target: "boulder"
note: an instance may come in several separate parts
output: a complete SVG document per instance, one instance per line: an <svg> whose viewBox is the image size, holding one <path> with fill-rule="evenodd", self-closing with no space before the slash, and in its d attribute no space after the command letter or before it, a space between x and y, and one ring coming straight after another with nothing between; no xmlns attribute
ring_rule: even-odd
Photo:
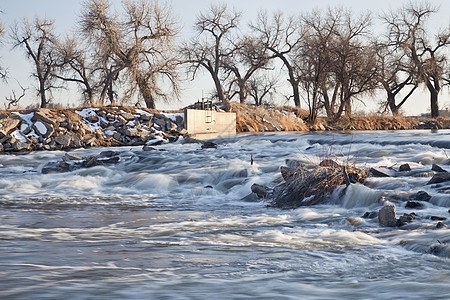
<svg viewBox="0 0 450 300"><path fill-rule="evenodd" d="M95 114L90 114L90 115L86 117L86 120L91 123L97 123L99 121L99 117Z"/></svg>
<svg viewBox="0 0 450 300"><path fill-rule="evenodd" d="M90 126L83 122L79 122L78 125L79 125L78 132L79 132L81 136L83 136L87 134L93 133L94 131Z"/></svg>
<svg viewBox="0 0 450 300"><path fill-rule="evenodd" d="M428 202L432 197L426 192L424 191L421 191L417 192L417 193L414 198L415 200L424 201Z"/></svg>
<svg viewBox="0 0 450 300"><path fill-rule="evenodd" d="M201 148L202 149L204 149L217 148L217 144L213 142L209 141L205 141L207 142L204 142Z"/></svg>
<svg viewBox="0 0 450 300"><path fill-rule="evenodd" d="M173 122L169 119L166 120L166 124L165 126L167 131L177 131L178 128L177 124Z"/></svg>
<svg viewBox="0 0 450 300"><path fill-rule="evenodd" d="M270 198L272 194L272 189L269 188L265 186L257 184L253 184L251 187L251 191L255 194L261 199Z"/></svg>
<svg viewBox="0 0 450 300"><path fill-rule="evenodd" d="M114 114L108 113L106 116L106 120L110 122L112 122L116 120L116 116L112 115Z"/></svg>
<svg viewBox="0 0 450 300"><path fill-rule="evenodd" d="M79 161L84 159L80 156L76 154L72 153L66 153L64 157L63 156L63 161Z"/></svg>
<svg viewBox="0 0 450 300"><path fill-rule="evenodd" d="M86 168L90 168L91 167L103 165L103 162L96 157L90 157L83 161L82 166L82 167Z"/></svg>
<svg viewBox="0 0 450 300"><path fill-rule="evenodd" d="M372 175L374 177L390 177L390 176L382 172L377 170L374 168L370 168L369 171Z"/></svg>
<svg viewBox="0 0 450 300"><path fill-rule="evenodd" d="M142 150L145 151L156 151L157 149L148 145L144 145L146 146L143 146Z"/></svg>
<svg viewBox="0 0 450 300"><path fill-rule="evenodd" d="M408 201L405 206L405 208L414 209L423 209L424 207L424 205L422 203L414 201Z"/></svg>
<svg viewBox="0 0 450 300"><path fill-rule="evenodd" d="M117 140L120 140L121 136L121 134L120 133L115 131L114 133L113 131L113 136L112 137Z"/></svg>
<svg viewBox="0 0 450 300"><path fill-rule="evenodd" d="M70 135L66 134L62 134L55 137L54 138L55 142L59 145L60 145L65 148L69 147L72 139Z"/></svg>
<svg viewBox="0 0 450 300"><path fill-rule="evenodd" d="M36 122L40 121L43 123L49 124L53 126L53 127L57 125L55 120L52 114L51 113L50 109L39 108L34 114L31 120L36 123Z"/></svg>
<svg viewBox="0 0 450 300"><path fill-rule="evenodd" d="M66 172L69 170L65 168L58 165L59 166L47 166L42 168L41 172L42 174L57 173Z"/></svg>
<svg viewBox="0 0 450 300"><path fill-rule="evenodd" d="M430 219L433 220L443 221L447 220L447 218L442 216L430 216Z"/></svg>
<svg viewBox="0 0 450 300"><path fill-rule="evenodd" d="M107 151L103 151L99 154L99 158L109 158L114 157L120 154L120 152L111 150L105 150Z"/></svg>
<svg viewBox="0 0 450 300"><path fill-rule="evenodd" d="M153 117L149 114L141 114L140 117L142 121L150 121L152 118Z"/></svg>
<svg viewBox="0 0 450 300"><path fill-rule="evenodd" d="M441 222L438 222L436 225L436 229L447 229L447 225Z"/></svg>
<svg viewBox="0 0 450 300"><path fill-rule="evenodd" d="M158 125L161 129L165 130L166 126L166 121L165 116L161 115L155 115L155 118L153 120L154 124ZM157 116L159 117L156 117Z"/></svg>
<svg viewBox="0 0 450 300"><path fill-rule="evenodd" d="M45 121L41 120L37 120L32 126L32 127L36 133L44 138L48 138L49 137L54 133L55 129L54 125Z"/></svg>
<svg viewBox="0 0 450 300"><path fill-rule="evenodd" d="M11 146L13 150L13 151L17 151L30 150L31 149L31 145L27 143L25 143L21 141L16 141L12 143Z"/></svg>
<svg viewBox="0 0 450 300"><path fill-rule="evenodd" d="M0 137L3 137L8 135L17 128L17 127L20 123L20 120L13 118L11 118L7 117L9 118L0 119Z"/></svg>
<svg viewBox="0 0 450 300"><path fill-rule="evenodd" d="M404 215L399 217L397 221L397 224L398 226L402 226L412 222L413 221L415 217L414 214L409 214L405 213Z"/></svg>
<svg viewBox="0 0 450 300"><path fill-rule="evenodd" d="M411 171L411 169L409 165L410 164L404 164L399 167L399 171L402 172Z"/></svg>
<svg viewBox="0 0 450 300"><path fill-rule="evenodd" d="M124 126L127 122L127 120L121 115L120 114L117 118L117 120L112 124L116 127L119 127Z"/></svg>
<svg viewBox="0 0 450 300"><path fill-rule="evenodd" d="M121 115L125 120L130 121L135 119L134 115L128 112L122 112Z"/></svg>
<svg viewBox="0 0 450 300"><path fill-rule="evenodd" d="M82 146L82 144L80 136L77 134L72 134L71 136L71 140L70 147L75 148L81 148Z"/></svg>
<svg viewBox="0 0 450 300"><path fill-rule="evenodd" d="M389 206L385 206L380 209L378 214L378 218L380 225L387 227L393 227L397 226L396 214L396 210L395 206L391 205L387 205Z"/></svg>
<svg viewBox="0 0 450 300"><path fill-rule="evenodd" d="M378 217L378 212L374 211L375 212L365 212L363 216L361 217L367 219L372 219Z"/></svg>
<svg viewBox="0 0 450 300"><path fill-rule="evenodd" d="M439 166L436 164L432 164L432 166L431 170L439 173L447 173L447 171L443 169Z"/></svg>
<svg viewBox="0 0 450 300"><path fill-rule="evenodd" d="M450 181L450 173L438 173L433 176L427 184L428 185L433 184L440 183L448 181Z"/></svg>

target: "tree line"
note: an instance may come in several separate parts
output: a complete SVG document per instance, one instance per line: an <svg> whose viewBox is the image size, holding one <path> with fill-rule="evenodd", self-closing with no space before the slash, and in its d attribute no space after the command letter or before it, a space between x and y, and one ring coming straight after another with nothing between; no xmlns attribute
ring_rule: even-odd
<svg viewBox="0 0 450 300"><path fill-rule="evenodd" d="M109 0L87 0L82 3L80 16L75 33L58 36L55 32L55 21L39 17L14 24L9 31L9 40L15 48L20 48L32 64L41 107L46 108L50 102L52 91L74 83L79 89L86 105L99 106L116 103L120 92L124 99L136 99L149 108L155 108L158 101L168 101L179 96L183 72L194 79L202 72L207 72L214 84L214 96L224 103L234 99L242 103L264 104L278 91L280 76L286 78L290 91L289 97L298 108L303 102L309 112L308 120L314 122L320 113L325 113L329 119L336 120L344 116L351 117L354 102L383 90L386 96L381 109L397 115L404 104L420 86L425 86L430 96L431 117L439 116L438 96L444 85L450 85L450 68L447 62L448 46L450 42L450 29L449 25L432 36L427 29L428 22L439 9L427 2L410 2L381 16L384 26L382 35L375 35L373 27L374 16L369 13L356 13L341 7L317 10L289 16L279 12L271 14L264 11L259 12L256 19L246 26L242 25L242 12L230 8L225 4L213 4L198 15L194 25L195 35L192 39L179 43L177 39L181 29L168 4L150 0L128 0L122 2L123 10L119 13L114 10ZM273 77L271 70L281 65L282 75ZM0 22L0 34L5 41L6 31ZM0 76L6 79L7 73L0 67ZM18 101L14 94L9 101Z"/></svg>

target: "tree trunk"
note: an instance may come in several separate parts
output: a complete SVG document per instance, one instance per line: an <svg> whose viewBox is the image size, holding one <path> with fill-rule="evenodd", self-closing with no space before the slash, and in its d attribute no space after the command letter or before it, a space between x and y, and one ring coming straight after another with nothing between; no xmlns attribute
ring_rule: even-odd
<svg viewBox="0 0 450 300"><path fill-rule="evenodd" d="M276 57L279 57L283 62L285 66L288 70L289 79L288 80L290 83L292 87L293 93L293 98L295 106L299 108L301 107L300 102L300 95L299 91L298 82L295 78L294 72L293 68L286 57L282 54L270 48L268 49L275 53Z"/></svg>
<svg viewBox="0 0 450 300"><path fill-rule="evenodd" d="M439 117L438 95L439 93L440 87L436 88L428 78L426 80L426 85L430 93L430 100L431 116L432 118L436 118Z"/></svg>
<svg viewBox="0 0 450 300"><path fill-rule="evenodd" d="M395 103L395 97L393 93L389 92L387 92L387 101L389 108L391 111L393 116L398 116L399 110L399 105L398 107Z"/></svg>
<svg viewBox="0 0 450 300"><path fill-rule="evenodd" d="M292 84L294 101L296 107L300 108L301 106L300 101L300 97L298 84L295 84L295 81L294 83L290 83Z"/></svg>
<svg viewBox="0 0 450 300"><path fill-rule="evenodd" d="M40 88L39 90L41 101L40 107L42 108L46 108L47 106L47 102L45 90L45 83L41 81L40 84Z"/></svg>
<svg viewBox="0 0 450 300"><path fill-rule="evenodd" d="M438 97L438 92L434 89L432 90L430 90L430 98L431 104L430 102L431 110L431 116L432 118L436 118L439 117Z"/></svg>
<svg viewBox="0 0 450 300"><path fill-rule="evenodd" d="M110 102L110 103L113 107L115 105L114 94L112 81L110 81L110 83L108 87L108 94Z"/></svg>
<svg viewBox="0 0 450 300"><path fill-rule="evenodd" d="M136 76L136 81L138 85L140 93L144 101L147 108L155 109L156 107L155 99L154 99L152 91L149 87L147 82L143 76L139 74L137 75Z"/></svg>
<svg viewBox="0 0 450 300"><path fill-rule="evenodd" d="M222 86L218 77L215 73L211 73L211 74L213 78L217 93L217 95L219 99L219 101L223 103L225 99Z"/></svg>
<svg viewBox="0 0 450 300"><path fill-rule="evenodd" d="M241 104L245 104L246 100L245 86L245 82L241 79L238 80L239 90L239 94L240 102Z"/></svg>

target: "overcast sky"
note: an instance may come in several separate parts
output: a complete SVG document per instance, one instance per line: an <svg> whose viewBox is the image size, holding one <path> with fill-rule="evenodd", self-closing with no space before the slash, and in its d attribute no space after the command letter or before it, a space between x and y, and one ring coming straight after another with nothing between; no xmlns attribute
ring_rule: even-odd
<svg viewBox="0 0 450 300"><path fill-rule="evenodd" d="M262 9L272 12L279 10L289 14L298 14L302 12L307 12L314 8L326 8L330 6L343 6L357 12L369 10L376 16L390 9L396 9L406 1L378 0L284 0L230 0L222 2L243 12L244 14L243 25L254 19L258 11ZM75 0L1 0L0 8L3 12L0 17L7 30L14 21L20 21L25 17L32 19L36 15L50 18L55 20L58 33L68 32L75 28L83 1ZM8 83L0 83L0 105L2 109L5 96L9 96L12 90L21 91L15 80L18 80L23 86L30 87L23 104L38 103L36 93L31 89L35 83L30 78L31 64L26 58L22 49L12 49L7 39L0 48L0 64L8 69L10 77ZM192 26L198 13L208 7L212 2L216 3L219 1L201 0L171 0L174 14L184 27L180 39L187 39L192 37ZM185 85L181 103L176 103L169 105L157 104L159 108L178 108L196 101L202 96L202 92L207 93L213 88L212 80L205 75L198 79ZM431 29L449 26L450 22L450 0L430 0L432 4L440 5L440 13L434 16L430 25ZM428 110L428 94L423 91L417 93L405 109L405 114L416 114ZM65 91L55 94L56 102L64 103L78 101L79 95L72 91ZM440 107L450 105L450 93L446 88L440 95ZM119 10L121 0L111 0ZM369 104L369 110L375 110L376 104Z"/></svg>

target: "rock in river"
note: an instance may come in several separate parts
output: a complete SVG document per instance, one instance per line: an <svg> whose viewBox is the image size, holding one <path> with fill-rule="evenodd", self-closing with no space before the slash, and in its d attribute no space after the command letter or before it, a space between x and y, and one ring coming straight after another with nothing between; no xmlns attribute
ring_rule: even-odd
<svg viewBox="0 0 450 300"><path fill-rule="evenodd" d="M378 215L378 218L380 225L388 227L393 227L397 226L396 213L396 207L393 205L389 205L381 208Z"/></svg>

